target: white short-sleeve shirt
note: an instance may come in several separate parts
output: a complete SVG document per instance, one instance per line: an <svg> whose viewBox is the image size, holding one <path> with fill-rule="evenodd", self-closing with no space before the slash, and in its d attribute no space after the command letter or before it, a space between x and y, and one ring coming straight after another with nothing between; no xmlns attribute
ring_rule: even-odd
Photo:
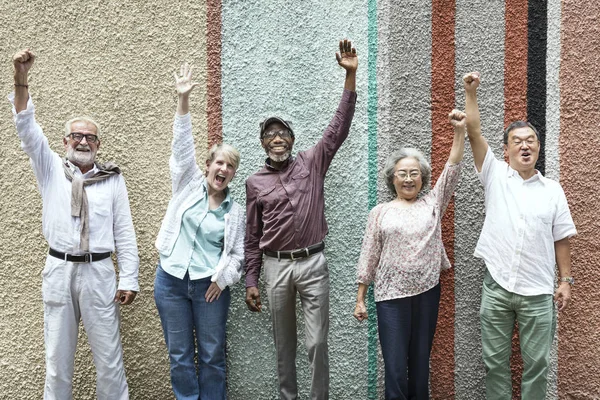
<svg viewBox="0 0 600 400"><path fill-rule="evenodd" d="M513 293L526 296L545 294L553 294L555 277L555 255L554 242L577 234L576 229L572 219L563 189L558 182L546 178L537 170L534 176L525 180L505 162L496 159L489 145L482 168L478 176L485 188L485 222L474 255L483 259L494 280L505 289Z"/></svg>

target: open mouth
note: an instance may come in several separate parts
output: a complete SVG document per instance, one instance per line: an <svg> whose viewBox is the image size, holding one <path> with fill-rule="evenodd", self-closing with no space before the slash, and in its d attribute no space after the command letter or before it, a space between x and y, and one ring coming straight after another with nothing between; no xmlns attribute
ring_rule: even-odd
<svg viewBox="0 0 600 400"><path fill-rule="evenodd" d="M219 183L224 183L226 178L222 175L219 174L215 176L215 180Z"/></svg>
<svg viewBox="0 0 600 400"><path fill-rule="evenodd" d="M77 150L75 151L86 152L90 152L90 149L87 147L83 148L85 147L79 147L75 149Z"/></svg>

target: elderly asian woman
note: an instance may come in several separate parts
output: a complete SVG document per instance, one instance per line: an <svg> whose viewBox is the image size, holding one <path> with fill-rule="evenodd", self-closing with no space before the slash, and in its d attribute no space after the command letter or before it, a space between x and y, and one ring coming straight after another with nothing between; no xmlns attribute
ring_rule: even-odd
<svg viewBox="0 0 600 400"><path fill-rule="evenodd" d="M366 320L365 295L369 284L374 283L374 290L380 341L385 369L385 399L428 399L429 359L437 321L440 297L440 286L439 279L441 270L451 267L443 245L441 220L458 182L462 164L466 126L466 114L454 109L449 115L449 120L454 129L454 139L446 165L432 190L425 193L431 177L431 167L421 152L412 148L403 148L388 157L383 173L387 186L396 198L388 203L380 204L372 209L369 215L357 269L358 294L354 315L359 321Z"/></svg>
<svg viewBox="0 0 600 400"><path fill-rule="evenodd" d="M243 241L245 226L242 208L230 196L228 185L235 175L240 159L239 152L231 146L223 144L213 146L209 153L204 173L196 163L189 103L189 94L197 84L192 82L192 68L184 64L179 75L175 74L175 84L178 95L178 103L173 128L172 154L169 162L172 182L172 196L156 242L160 257L155 280L154 294L169 355L172 388L177 399L221 400L226 398L225 330L230 301L229 287L240 280L243 260ZM194 359L197 345L197 365Z"/></svg>

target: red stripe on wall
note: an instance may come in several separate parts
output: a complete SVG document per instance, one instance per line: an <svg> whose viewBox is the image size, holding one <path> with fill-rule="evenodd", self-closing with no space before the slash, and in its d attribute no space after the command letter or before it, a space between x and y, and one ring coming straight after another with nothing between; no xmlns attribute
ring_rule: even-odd
<svg viewBox="0 0 600 400"><path fill-rule="evenodd" d="M222 142L222 107L221 84L221 54L222 50L221 31L222 24L221 21L221 0L206 0L207 16L206 21L207 25L207 113L208 143L209 149L213 144Z"/></svg>
<svg viewBox="0 0 600 400"><path fill-rule="evenodd" d="M600 250L598 211L600 204L600 195L598 188L600 181L600 137L599 133L600 107L600 28L598 22L600 7L599 0L563 0L561 18L560 111L560 180L565 192L578 233L571 241L572 275L577 279L572 291L572 300L566 311L559 312L559 349L558 390L560 399L598 399L600 395Z"/></svg>
<svg viewBox="0 0 600 400"><path fill-rule="evenodd" d="M528 46L528 0L506 0L505 5L505 53L504 76L504 117L505 127L515 120L527 120L527 76ZM521 382L523 366L518 335L518 327L516 323L513 337L511 363L513 390L513 398L521 398Z"/></svg>
<svg viewBox="0 0 600 400"><path fill-rule="evenodd" d="M448 114L455 106L455 46L454 42L455 34L455 0L432 0L432 68L431 85L432 107L432 143L431 156L432 176L435 180L442 171L448 158L453 139L452 129L448 121ZM442 273L440 279L442 288L439 315L431 358L431 394L433 399L443 399L454 398L455 394L454 375L455 370L454 341L455 304L454 285L454 269ZM452 264L454 264L454 200L448 207L442 222L444 244Z"/></svg>

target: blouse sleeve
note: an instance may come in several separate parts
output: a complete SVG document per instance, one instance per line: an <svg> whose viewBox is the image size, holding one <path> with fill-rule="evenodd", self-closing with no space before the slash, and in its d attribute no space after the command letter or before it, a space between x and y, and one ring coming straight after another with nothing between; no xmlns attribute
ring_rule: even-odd
<svg viewBox="0 0 600 400"><path fill-rule="evenodd" d="M444 169L436 182L433 190L432 191L433 196L437 199L437 203L440 207L441 215L443 215L454 193L460 177L460 173L463 163L461 162L457 164L446 163Z"/></svg>
<svg viewBox="0 0 600 400"><path fill-rule="evenodd" d="M357 283L362 283L368 285L374 280L379 261L381 254L382 247L379 223L379 217L382 207L378 206L371 210L368 218L367 225L364 236L360 255L357 266Z"/></svg>

